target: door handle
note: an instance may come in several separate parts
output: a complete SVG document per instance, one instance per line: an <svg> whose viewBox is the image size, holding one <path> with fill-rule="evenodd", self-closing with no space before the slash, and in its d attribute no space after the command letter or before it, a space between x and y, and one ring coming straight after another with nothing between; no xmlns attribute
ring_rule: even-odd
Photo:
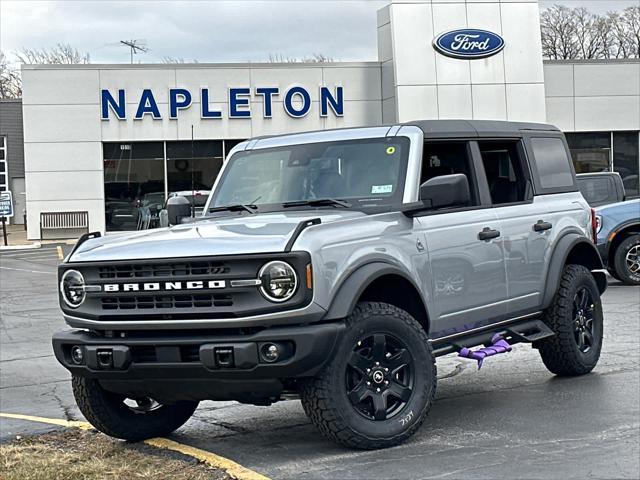
<svg viewBox="0 0 640 480"><path fill-rule="evenodd" d="M548 230L552 228L552 224L548 222L546 222L542 220L538 220L533 226L533 230L537 232Z"/></svg>
<svg viewBox="0 0 640 480"><path fill-rule="evenodd" d="M500 235L500 231L492 229L488 227L484 227L482 231L478 233L478 236L479 240L488 240L499 237Z"/></svg>

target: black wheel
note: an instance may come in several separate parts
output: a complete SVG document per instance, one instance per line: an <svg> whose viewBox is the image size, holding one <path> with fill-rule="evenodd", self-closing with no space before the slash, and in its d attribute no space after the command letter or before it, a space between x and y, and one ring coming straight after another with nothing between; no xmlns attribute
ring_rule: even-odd
<svg viewBox="0 0 640 480"><path fill-rule="evenodd" d="M640 234L636 234L628 237L619 244L613 256L615 271L619 280L626 284L633 285L640 285Z"/></svg>
<svg viewBox="0 0 640 480"><path fill-rule="evenodd" d="M72 385L74 396L80 410L88 421L98 430L110 436L131 441L136 441L169 434L184 424L190 418L197 407L199 402L184 401L169 405L163 405L147 397L131 398L108 391L102 388L97 380L73 376Z"/></svg>
<svg viewBox="0 0 640 480"><path fill-rule="evenodd" d="M543 361L548 370L558 375L565 376L583 375L590 372L596 365L601 352L603 329L603 318L601 301L596 283L589 270L580 265L566 265L559 287L551 305L544 313L544 320L557 335L541 341L537 344Z"/></svg>
<svg viewBox="0 0 640 480"><path fill-rule="evenodd" d="M305 383L302 389L302 404L307 415L325 436L345 446L364 449L384 448L400 443L412 435L420 427L433 401L436 385L436 367L426 333L417 321L406 312L394 306L383 303L364 302L359 304L347 321L347 330L341 338L334 356L321 374Z"/></svg>

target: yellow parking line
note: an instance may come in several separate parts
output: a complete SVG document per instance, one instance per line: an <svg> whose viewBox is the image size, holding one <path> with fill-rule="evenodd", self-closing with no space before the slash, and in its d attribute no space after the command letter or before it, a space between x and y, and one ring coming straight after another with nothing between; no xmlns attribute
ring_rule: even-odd
<svg viewBox="0 0 640 480"><path fill-rule="evenodd" d="M0 412L0 417L2 417L20 420L24 420L55 425L59 426L68 427L72 427L87 430L93 429L93 426L87 422L79 421L73 421L60 419L46 418L42 417L19 414L5 413Z"/></svg>
<svg viewBox="0 0 640 480"><path fill-rule="evenodd" d="M59 260L63 260L64 259L64 255L62 247L59 245L56 247Z"/></svg>
<svg viewBox="0 0 640 480"><path fill-rule="evenodd" d="M269 478L245 467L231 460L207 451L186 445L164 438L154 438L143 441L146 444L158 448L175 451L194 458L210 466L224 470L233 478L239 480L270 480ZM85 430L93 429L93 426L87 422L49 418L20 414L4 413L0 412L0 417L50 424L65 427L79 428Z"/></svg>
<svg viewBox="0 0 640 480"><path fill-rule="evenodd" d="M225 470L231 477L240 480L269 480L268 478L256 472L242 466L233 461L210 452L186 445L164 438L153 438L145 441L144 443L154 447L166 449L178 452L195 458L210 466Z"/></svg>

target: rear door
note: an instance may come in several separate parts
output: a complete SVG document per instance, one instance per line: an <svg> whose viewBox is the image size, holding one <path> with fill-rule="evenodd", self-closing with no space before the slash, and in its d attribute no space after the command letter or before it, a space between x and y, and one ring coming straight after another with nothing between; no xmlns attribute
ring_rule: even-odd
<svg viewBox="0 0 640 480"><path fill-rule="evenodd" d="M464 173L469 181L472 198L471 204L462 208L433 210L415 219L415 228L423 232L429 254L431 282L432 288L430 302L430 309L432 325L431 334L435 338L483 326L501 319L506 312L507 292L505 267L500 235L502 228L496 214L486 200L483 201L477 182L470 143L466 141L430 141L425 144L421 179L421 183L436 176L458 173Z"/></svg>
<svg viewBox="0 0 640 480"><path fill-rule="evenodd" d="M526 151L522 139L498 139L494 140L478 140L478 146L484 168L494 213L500 221L501 229L501 245L504 251L508 298L507 315L511 317L529 313L539 307L542 297L542 283L546 268L545 261L550 248L550 238L553 227L546 205L540 198L534 197L532 177L526 157Z"/></svg>

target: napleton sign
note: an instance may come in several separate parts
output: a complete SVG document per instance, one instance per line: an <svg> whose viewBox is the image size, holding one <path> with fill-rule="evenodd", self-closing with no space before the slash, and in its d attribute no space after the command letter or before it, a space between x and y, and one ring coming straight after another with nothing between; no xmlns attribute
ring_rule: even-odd
<svg viewBox="0 0 640 480"><path fill-rule="evenodd" d="M283 109L292 118L302 118L310 113L313 103L309 90L301 86L293 86L282 92L278 87L257 87L253 89L246 87L233 87L228 89L225 101L228 105L228 118L252 118L251 99L256 98L262 101L263 106L262 113L263 118L271 118L273 114L273 106L281 96ZM144 89L138 99L134 116L134 120L141 120L148 116L158 121L166 117L172 120L177 120L180 111L191 107L194 96L190 90L183 88L170 88L169 94L168 112L161 112L152 89ZM109 120L112 112L117 120L126 120L130 114L127 110L127 94L123 88L113 92L107 89L101 89L101 120ZM342 86L337 86L332 89L322 85L319 89L319 117L328 117L330 112L337 117L342 117L344 113L344 98ZM223 111L210 103L215 100L208 88L201 88L199 92L200 106L200 115L202 119L223 119Z"/></svg>

